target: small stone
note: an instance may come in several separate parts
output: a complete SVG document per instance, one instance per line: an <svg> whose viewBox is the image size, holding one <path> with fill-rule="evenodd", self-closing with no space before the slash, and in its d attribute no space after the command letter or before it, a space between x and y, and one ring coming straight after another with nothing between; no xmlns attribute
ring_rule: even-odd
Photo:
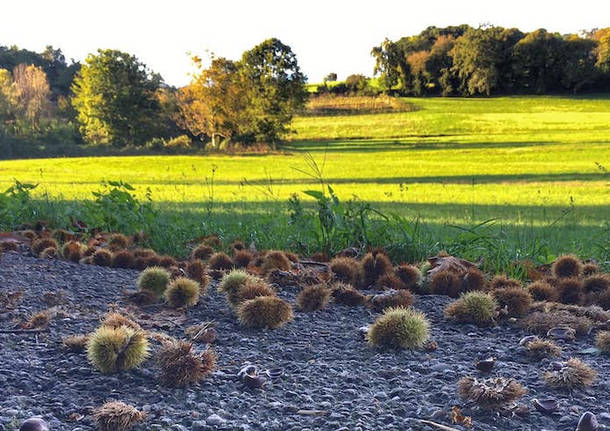
<svg viewBox="0 0 610 431"><path fill-rule="evenodd" d="M208 425L207 421L194 421L193 423L192 421L191 429L194 431L204 431L207 429L207 425Z"/></svg>
<svg viewBox="0 0 610 431"><path fill-rule="evenodd" d="M212 414L206 419L206 423L207 425L218 426L223 424L227 421L226 420L216 414Z"/></svg>
<svg viewBox="0 0 610 431"><path fill-rule="evenodd" d="M374 396L375 399L387 399L387 393L382 391L375 393Z"/></svg>

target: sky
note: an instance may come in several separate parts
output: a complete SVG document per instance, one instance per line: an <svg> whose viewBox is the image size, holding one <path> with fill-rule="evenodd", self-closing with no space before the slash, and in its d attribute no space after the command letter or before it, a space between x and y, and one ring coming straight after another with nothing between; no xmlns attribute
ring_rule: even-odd
<svg viewBox="0 0 610 431"><path fill-rule="evenodd" d="M340 80L353 73L372 75L374 63L369 51L387 37L394 40L403 36L416 34L428 26L492 24L529 31L539 28L565 33L610 26L610 0L436 0L432 1L412 0L311 0L307 1L273 0L220 0L212 1L174 0L170 1L114 0L97 1L89 0L24 0L5 2L1 7L0 45L13 45L41 52L47 44L61 48L67 58L82 61L86 56L100 48L118 49L135 55L154 71L160 73L168 84L178 86L187 84L193 71L189 53L207 57L207 52L238 60L242 52L271 37L279 38L295 52L302 70L312 82L318 82L330 72L336 72Z"/></svg>

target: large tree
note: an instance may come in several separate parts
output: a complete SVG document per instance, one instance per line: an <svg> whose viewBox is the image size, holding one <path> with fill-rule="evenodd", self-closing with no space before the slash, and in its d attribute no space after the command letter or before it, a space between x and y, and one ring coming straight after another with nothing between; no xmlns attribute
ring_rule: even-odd
<svg viewBox="0 0 610 431"><path fill-rule="evenodd" d="M518 29L505 29L501 27L484 27L476 29L468 29L463 36L458 38L450 54L454 60L452 68L459 78L461 92L465 95L475 95L479 94L488 95L495 91L505 91L511 89L513 80L511 75L512 55L513 46L524 36Z"/></svg>
<svg viewBox="0 0 610 431"><path fill-rule="evenodd" d="M289 131L288 127L295 113L304 107L308 94L305 87L306 78L300 69L296 56L288 45L283 44L280 40L273 38L265 41L244 53L240 62L240 72L243 77L248 93L248 116L254 120L251 130L254 135L255 139L273 144L277 143L282 136Z"/></svg>
<svg viewBox="0 0 610 431"><path fill-rule="evenodd" d="M128 145L142 145L158 134L160 107L156 93L161 83L160 76L151 72L147 67L134 56L115 50L98 50L97 55L90 54L75 79L72 88L74 95L72 103L77 112L81 132L86 142L96 145L110 145L121 147Z"/></svg>
<svg viewBox="0 0 610 431"><path fill-rule="evenodd" d="M193 59L199 71L190 84L180 89L177 96L179 109L178 124L189 131L194 136L208 136L211 140L211 144L214 149L218 146L218 137L230 139L235 135L239 135L247 132L252 120L246 115L247 111L248 96L245 85L239 70L239 64L224 58L213 58L209 68L203 69L200 58L194 57Z"/></svg>

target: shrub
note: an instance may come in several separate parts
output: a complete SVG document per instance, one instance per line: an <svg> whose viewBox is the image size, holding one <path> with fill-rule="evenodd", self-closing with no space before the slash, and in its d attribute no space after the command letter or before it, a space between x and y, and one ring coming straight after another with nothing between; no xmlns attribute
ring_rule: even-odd
<svg viewBox="0 0 610 431"><path fill-rule="evenodd" d="M361 293L348 284L337 282L332 286L331 293L335 303L350 306L355 306L362 305L366 302L366 297Z"/></svg>
<svg viewBox="0 0 610 431"><path fill-rule="evenodd" d="M508 379L500 377L480 380L469 376L461 378L458 382L457 387L459 395L464 399L474 403L480 407L487 409L497 409L505 407L511 404L525 395L527 391L522 385L513 379Z"/></svg>
<svg viewBox="0 0 610 431"><path fill-rule="evenodd" d="M407 308L398 307L386 309L383 314L376 319L369 329L367 336L367 340L371 345L385 347L409 349L422 348L429 337L429 329L430 325L426 317L423 313Z"/></svg>
<svg viewBox="0 0 610 431"><path fill-rule="evenodd" d="M302 289L297 296L296 300L299 307L302 311L309 312L326 308L327 305L331 297L331 292L329 288L324 285L317 285L313 286L308 286Z"/></svg>
<svg viewBox="0 0 610 431"><path fill-rule="evenodd" d="M610 288L610 275L606 274L595 274L585 278L583 284L583 288L585 293L601 293Z"/></svg>
<svg viewBox="0 0 610 431"><path fill-rule="evenodd" d="M42 252L44 250L48 248L53 248L58 249L58 244L56 240L52 238L48 237L43 237L33 241L31 245L31 251L34 256L39 256Z"/></svg>
<svg viewBox="0 0 610 431"><path fill-rule="evenodd" d="M226 253L222 252L214 253L210 258L208 262L209 267L213 270L229 270L233 269L234 265L232 260Z"/></svg>
<svg viewBox="0 0 610 431"><path fill-rule="evenodd" d="M361 276L361 270L362 272L361 264L355 259L348 257L338 257L331 260L329 267L333 277L336 280L354 286L358 286Z"/></svg>
<svg viewBox="0 0 610 431"><path fill-rule="evenodd" d="M97 249L92 256L92 261L94 265L109 267L112 263L112 254L109 250L105 249Z"/></svg>
<svg viewBox="0 0 610 431"><path fill-rule="evenodd" d="M565 304L582 304L584 301L583 285L582 281L576 278L562 278L559 283L557 288L558 296L559 301Z"/></svg>
<svg viewBox="0 0 610 431"><path fill-rule="evenodd" d="M237 268L245 268L249 265L253 258L253 255L247 250L239 250L234 253L233 258L234 263Z"/></svg>
<svg viewBox="0 0 610 431"><path fill-rule="evenodd" d="M491 290L501 289L502 288L522 288L522 283L518 280L510 278L503 274L501 275L497 275L492 278L490 285Z"/></svg>
<svg viewBox="0 0 610 431"><path fill-rule="evenodd" d="M214 249L210 246L205 244L201 244L193 250L191 255L193 259L207 260L213 255L214 251Z"/></svg>
<svg viewBox="0 0 610 431"><path fill-rule="evenodd" d="M602 352L608 354L610 354L610 331L600 331L596 336L595 340L597 348Z"/></svg>
<svg viewBox="0 0 610 431"><path fill-rule="evenodd" d="M262 296L243 302L237 309L237 315L241 324L248 327L257 328L278 328L293 319L293 312L291 306L285 301L277 297L269 296Z"/></svg>
<svg viewBox="0 0 610 431"><path fill-rule="evenodd" d="M139 365L147 359L148 355L148 341L144 333L125 326L114 328L107 326L101 326L91 335L87 344L87 355L89 360L94 367L103 373L108 374L131 369Z"/></svg>
<svg viewBox="0 0 610 431"><path fill-rule="evenodd" d="M505 306L509 316L521 316L526 314L530 309L532 302L532 297L529 292L521 287L510 287L506 288L502 288L492 291L492 294L501 308Z"/></svg>
<svg viewBox="0 0 610 431"><path fill-rule="evenodd" d="M582 263L576 256L572 255L565 255L558 258L553 264L551 269L554 276L558 278L566 278L579 277L582 272Z"/></svg>
<svg viewBox="0 0 610 431"><path fill-rule="evenodd" d="M539 301L555 301L558 299L558 295L556 289L548 283L542 280L538 280L529 284L527 288L534 300Z"/></svg>
<svg viewBox="0 0 610 431"><path fill-rule="evenodd" d="M135 263L135 259L132 253L128 250L121 250L114 253L112 259L112 266L116 268L121 268L130 269L134 267Z"/></svg>
<svg viewBox="0 0 610 431"><path fill-rule="evenodd" d="M562 351L561 347L549 340L544 340L537 337L528 342L524 345L525 351L527 355L537 359L552 357L559 357Z"/></svg>
<svg viewBox="0 0 610 431"><path fill-rule="evenodd" d="M128 237L125 234L116 233L111 235L108 241L108 247L114 251L128 248L130 242Z"/></svg>
<svg viewBox="0 0 610 431"><path fill-rule="evenodd" d="M122 402L113 401L105 404L94 411L93 418L96 423L99 430L102 431L126 431L132 427L135 424L145 419L145 415L133 407Z"/></svg>
<svg viewBox="0 0 610 431"><path fill-rule="evenodd" d="M178 152L190 149L192 145L192 141L188 136L184 135L180 135L169 140L165 142L164 147L168 150L172 152Z"/></svg>
<svg viewBox="0 0 610 431"><path fill-rule="evenodd" d="M395 269L395 273L398 278L402 281L406 288L417 292L419 287L422 282L422 275L418 267L408 264L401 264Z"/></svg>
<svg viewBox="0 0 610 431"><path fill-rule="evenodd" d="M431 293L438 295L447 295L453 298L457 298L459 296L462 286L461 281L456 273L451 271L438 271L430 278L430 287Z"/></svg>
<svg viewBox="0 0 610 431"><path fill-rule="evenodd" d="M173 308L187 307L191 307L195 305L199 302L200 292L200 283L185 277L178 277L171 282L165 291L164 295L169 306Z"/></svg>
<svg viewBox="0 0 610 431"><path fill-rule="evenodd" d="M273 270L278 269L284 271L289 271L291 268L291 264L289 259L283 252L279 251L269 251L265 256L261 267L264 273L268 273Z"/></svg>
<svg viewBox="0 0 610 431"><path fill-rule="evenodd" d="M63 338L62 342L65 347L69 350L76 353L84 352L87 346L88 339L88 335L74 335L68 336Z"/></svg>
<svg viewBox="0 0 610 431"><path fill-rule="evenodd" d="M414 300L413 294L408 290L400 290L398 291L394 290L375 295L369 300L369 306L378 312L380 312L388 308L395 307L401 307L406 308L413 304Z"/></svg>
<svg viewBox="0 0 610 431"><path fill-rule="evenodd" d="M595 380L597 376L597 372L590 367L590 366L576 358L570 358L568 361L561 364L560 368L544 373L543 378L548 385L558 388L566 388L570 389L575 388L583 388L591 385Z"/></svg>
<svg viewBox="0 0 610 431"><path fill-rule="evenodd" d="M462 294L460 298L448 305L445 309L445 316L458 322L463 323L473 323L477 325L484 326L490 325L494 323L497 314L496 310L498 305L494 298L489 293L473 291Z"/></svg>
<svg viewBox="0 0 610 431"><path fill-rule="evenodd" d="M194 352L192 343L180 341L169 342L164 344L158 353L156 359L161 372L160 377L161 381L164 385L176 387L184 387L190 384L197 383L211 373L215 367L216 361L216 357L214 353L210 348L200 353Z"/></svg>
<svg viewBox="0 0 610 431"><path fill-rule="evenodd" d="M388 272L392 271L393 266L389 258L385 252L378 250L374 250L374 251L367 253L363 258L361 263L364 277L364 286L366 287L374 285L379 278Z"/></svg>
<svg viewBox="0 0 610 431"><path fill-rule="evenodd" d="M164 293L170 281L170 275L168 271L160 267L150 267L141 272L137 280L137 286L138 290L146 290L154 294L159 299Z"/></svg>

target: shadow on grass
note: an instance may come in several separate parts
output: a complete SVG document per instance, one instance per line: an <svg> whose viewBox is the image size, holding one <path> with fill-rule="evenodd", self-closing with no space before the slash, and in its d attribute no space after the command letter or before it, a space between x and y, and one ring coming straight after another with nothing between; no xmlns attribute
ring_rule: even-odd
<svg viewBox="0 0 610 431"><path fill-rule="evenodd" d="M325 178L326 182L331 185L346 184L392 184L396 185L423 184L463 184L470 185L516 183L539 183L604 181L610 179L610 173L601 172L580 173L532 174L495 174L424 176L365 177L361 178ZM215 186L267 186L271 184L275 186L284 185L291 186L304 185L319 185L320 181L313 178L302 178L284 179L280 178L245 180L225 180L216 178L214 182ZM174 180L168 179L154 178L155 185L197 186L205 184L204 180L179 178ZM139 180L130 181L131 185L149 184L151 179L143 178ZM74 184L69 180L64 181L54 180L52 184ZM82 183L78 185L90 184L93 191L100 184L96 182Z"/></svg>
<svg viewBox="0 0 610 431"><path fill-rule="evenodd" d="M410 141L415 139L426 139L432 135L415 135L409 138L410 142L399 139L391 139L378 141L366 138L310 141L311 140L293 141L285 145L283 148L288 151L299 152L326 152L330 153L353 152L366 152L370 153L377 152L402 151L418 151L427 150L432 151L457 149L455 150L489 149L540 147L563 144L561 142L553 141L543 141L529 142L525 141L499 142L422 142L416 143ZM603 142L610 142L609 138Z"/></svg>

